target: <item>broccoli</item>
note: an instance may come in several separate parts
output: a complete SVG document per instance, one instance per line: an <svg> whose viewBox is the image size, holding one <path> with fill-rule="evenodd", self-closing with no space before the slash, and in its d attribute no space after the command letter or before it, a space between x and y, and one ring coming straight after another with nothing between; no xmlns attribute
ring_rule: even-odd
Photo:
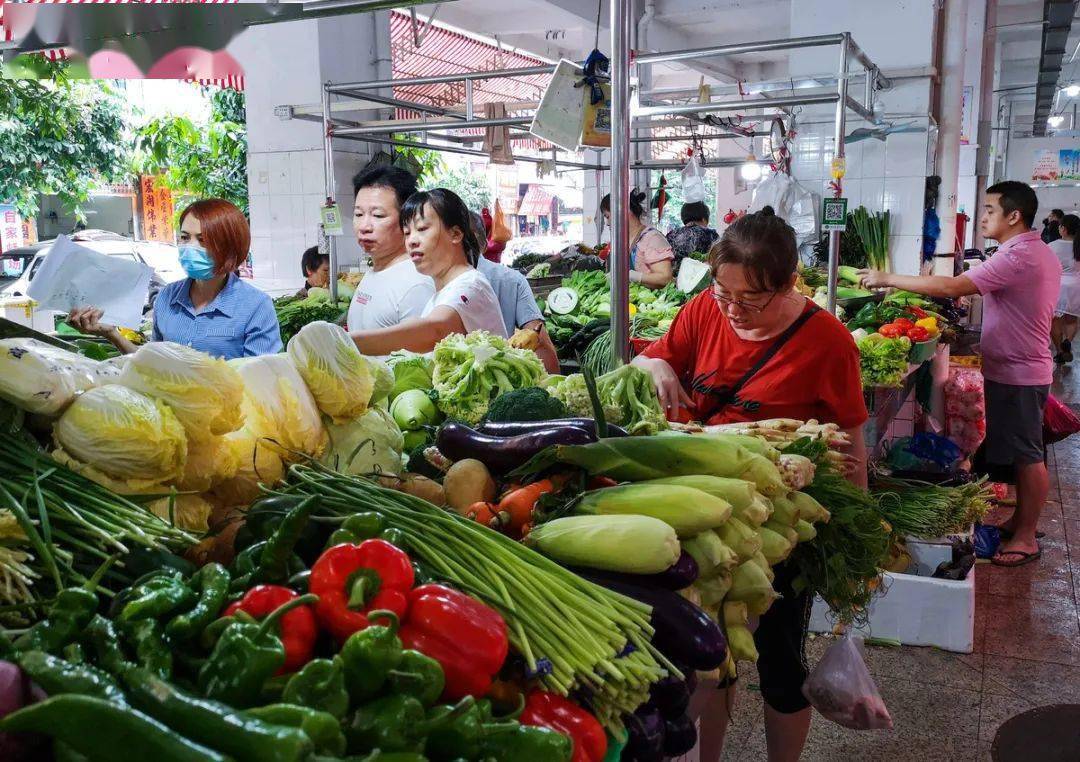
<svg viewBox="0 0 1080 762"><path fill-rule="evenodd" d="M490 404L486 417L489 422L518 422L551 420L568 417L569 412L566 406L543 389L538 387L527 387L502 394Z"/></svg>

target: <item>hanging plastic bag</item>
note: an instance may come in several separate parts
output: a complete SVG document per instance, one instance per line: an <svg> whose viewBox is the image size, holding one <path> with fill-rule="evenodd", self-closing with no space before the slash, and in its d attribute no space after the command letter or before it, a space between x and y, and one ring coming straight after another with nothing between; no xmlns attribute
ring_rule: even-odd
<svg viewBox="0 0 1080 762"><path fill-rule="evenodd" d="M1051 394L1048 398L1044 409L1043 430L1044 445L1058 442L1080 431L1080 417Z"/></svg>
<svg viewBox="0 0 1080 762"><path fill-rule="evenodd" d="M892 719L878 690L865 664L862 651L862 638L847 633L837 642L828 648L803 685L802 692L814 708L827 719L848 728L858 730L889 729L893 727Z"/></svg>
<svg viewBox="0 0 1080 762"><path fill-rule="evenodd" d="M496 199L492 225L491 238L495 242L504 244L510 241L512 237L512 233L507 221L499 200Z"/></svg>
<svg viewBox="0 0 1080 762"><path fill-rule="evenodd" d="M689 160L682 171L682 186L684 203L700 202L704 201L707 195L705 185L705 174L695 154L691 153Z"/></svg>

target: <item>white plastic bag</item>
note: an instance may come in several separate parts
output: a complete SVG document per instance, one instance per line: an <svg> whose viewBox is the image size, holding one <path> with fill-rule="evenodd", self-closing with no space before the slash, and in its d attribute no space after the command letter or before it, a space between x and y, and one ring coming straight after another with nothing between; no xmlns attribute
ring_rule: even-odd
<svg viewBox="0 0 1080 762"><path fill-rule="evenodd" d="M684 202L687 203L704 201L706 197L705 179L704 172L699 163L696 155L691 155L687 164L682 171L682 186Z"/></svg>
<svg viewBox="0 0 1080 762"><path fill-rule="evenodd" d="M862 639L846 633L840 640L828 648L803 685L802 692L814 708L826 718L845 727L856 730L889 729L893 727L892 719L878 690L865 664L862 651Z"/></svg>

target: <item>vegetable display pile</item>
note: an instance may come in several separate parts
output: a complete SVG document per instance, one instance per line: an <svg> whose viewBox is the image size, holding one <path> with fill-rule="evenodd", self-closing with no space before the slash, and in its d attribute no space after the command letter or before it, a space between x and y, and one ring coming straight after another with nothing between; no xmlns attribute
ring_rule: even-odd
<svg viewBox="0 0 1080 762"><path fill-rule="evenodd" d="M952 534L965 532L988 512L993 493L984 479L953 487L934 485L890 477L877 477L873 492L879 512L898 535L920 538L937 538Z"/></svg>
<svg viewBox="0 0 1080 762"><path fill-rule="evenodd" d="M624 427L631 433L652 434L667 428L667 423L650 375L636 366L627 365L600 376L596 380L598 394L607 421ZM561 401L573 415L588 417L594 414L583 374L573 374L562 379L554 378L550 379L546 388L551 395Z"/></svg>
<svg viewBox="0 0 1080 762"><path fill-rule="evenodd" d="M906 337L898 337L888 338L877 332L858 339L857 344L860 354L860 370L863 387L901 387L908 368L908 358L912 342Z"/></svg>

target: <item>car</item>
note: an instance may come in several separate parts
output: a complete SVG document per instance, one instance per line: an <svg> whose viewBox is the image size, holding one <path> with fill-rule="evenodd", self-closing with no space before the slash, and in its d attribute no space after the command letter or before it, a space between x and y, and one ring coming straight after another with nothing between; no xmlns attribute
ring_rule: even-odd
<svg viewBox="0 0 1080 762"><path fill-rule="evenodd" d="M178 247L167 244L151 241L139 241L107 231L97 230L82 230L70 236L71 240L91 250L111 256L127 258L148 265L152 270L150 289L144 313L149 311L157 294L165 284L186 277L179 263ZM25 299L30 284L54 244L54 239L0 254L3 259L19 259L28 260L20 276L0 289L0 306L8 302Z"/></svg>

